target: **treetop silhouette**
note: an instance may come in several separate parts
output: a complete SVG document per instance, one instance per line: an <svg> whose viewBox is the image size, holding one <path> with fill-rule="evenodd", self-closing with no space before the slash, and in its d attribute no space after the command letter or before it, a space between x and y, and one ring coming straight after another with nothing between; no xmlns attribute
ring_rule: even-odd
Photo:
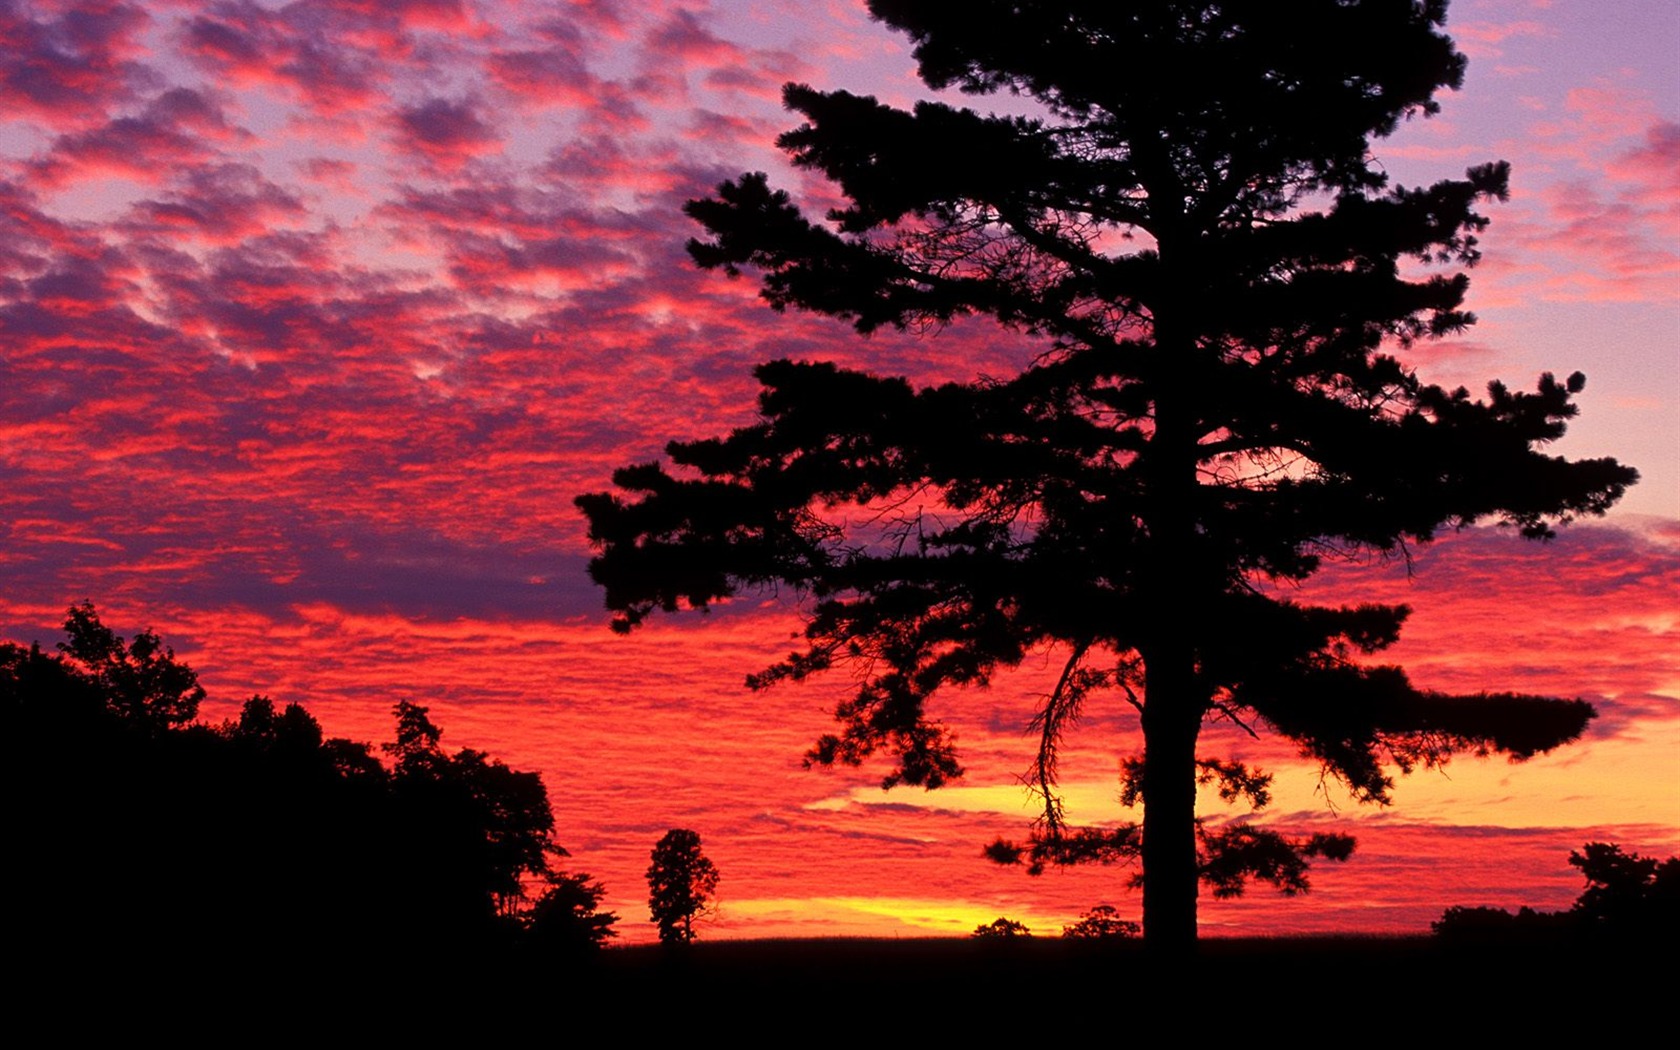
<svg viewBox="0 0 1680 1050"><path fill-rule="evenodd" d="M1330 558L1400 554L1442 531L1493 518L1537 539L1578 515L1603 513L1638 475L1610 459L1570 461L1540 451L1563 433L1584 378L1541 376L1533 392L1490 383L1484 398L1427 384L1396 354L1416 340L1458 331L1474 321L1463 305L1486 200L1506 196L1508 166L1490 162L1428 187L1392 186L1368 146L1404 120L1437 112L1436 91L1459 86L1466 62L1443 32L1446 3L1387 0L966 4L874 0L872 15L911 37L923 82L978 97L1005 91L1032 99L1035 116L1001 115L929 100L903 111L867 96L788 84L784 100L805 122L777 140L796 165L828 177L846 201L817 223L761 173L745 174L687 207L708 233L688 246L700 266L757 276L768 304L842 317L864 334L883 326L933 331L960 317L987 316L1033 352L1014 377L961 377L927 388L826 363L777 360L758 368L760 421L721 438L671 443L669 460L616 471L617 492L578 497L599 553L590 566L622 631L659 609L701 608L749 588L789 586L807 597L804 650L749 679L754 688L854 664L862 685L808 757L816 765L892 757L884 783L938 787L962 773L950 734L926 707L943 687L982 684L1033 654L1053 653L1058 669L1031 721L1039 743L1029 774L1043 808L1030 840L993 845L992 856L1030 865L1141 859L1145 939L1160 947L1194 941L1198 881L1228 896L1256 877L1299 893L1310 857L1347 857L1348 837L1291 838L1250 822L1204 827L1194 813L1198 782L1261 806L1270 778L1239 763L1196 754L1208 719L1283 733L1362 801L1388 802L1392 775L1466 751L1528 757L1578 737L1594 712L1584 702L1507 693L1454 697L1414 687L1401 669L1368 659L1397 641L1407 606L1309 606L1286 595ZM1057 793L1059 744L1089 703L1135 708L1144 751L1126 763L1126 798L1144 805L1142 823L1070 828Z"/></svg>
<svg viewBox="0 0 1680 1050"><path fill-rule="evenodd" d="M107 709L131 727L156 732L185 725L193 720L205 693L191 667L176 660L173 648L164 645L158 635L150 630L141 631L130 644L101 622L91 601L69 608L64 626L67 639L56 647L92 688L104 697Z"/></svg>

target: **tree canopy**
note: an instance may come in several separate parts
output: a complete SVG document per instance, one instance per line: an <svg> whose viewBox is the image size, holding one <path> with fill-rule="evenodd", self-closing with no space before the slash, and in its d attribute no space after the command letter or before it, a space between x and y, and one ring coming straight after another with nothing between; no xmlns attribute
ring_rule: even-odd
<svg viewBox="0 0 1680 1050"><path fill-rule="evenodd" d="M937 787L962 773L949 733L927 706L942 687L982 684L1033 654L1054 653L1058 670L1031 722L1040 743L1030 772L1043 812L1028 842L994 844L993 858L1045 864L1142 859L1145 939L1160 946L1194 941L1198 881L1227 896L1255 877L1300 892L1310 856L1347 857L1345 835L1292 839L1255 823L1203 826L1194 813L1198 781L1263 805L1267 775L1196 751L1203 723L1214 718L1283 734L1362 800L1387 802L1392 775L1466 751L1528 757L1578 737L1594 712L1582 701L1515 694L1444 696L1371 659L1398 639L1406 606L1310 606L1286 595L1331 557L1400 554L1446 530L1493 518L1538 539L1577 515L1602 513L1638 475L1610 459L1570 461L1540 450L1563 433L1584 378L1543 375L1531 392L1492 382L1482 397L1425 383L1402 358L1412 341L1459 331L1486 200L1505 197L1508 167L1490 162L1432 186L1393 186L1369 147L1405 119L1436 113L1438 90L1459 86L1466 61L1443 32L1444 1L1370 0L1085 3L873 0L871 14L910 37L923 82L980 97L1006 91L1031 101L1028 115L993 114L935 99L901 110L871 97L790 83L783 97L804 122L777 140L795 165L830 179L845 202L816 222L762 173L743 174L687 208L707 232L688 247L700 266L757 276L769 305L837 316L865 334L882 327L935 331L959 317L987 317L1035 350L1013 377L959 377L932 387L819 362L774 361L758 368L760 421L720 438L671 443L668 459L615 472L616 492L579 497L599 552L590 569L623 631L655 611L706 606L747 588L789 586L808 596L804 650L749 679L755 687L855 663L862 685L808 757L817 765L892 758L885 782ZM1143 804L1143 822L1068 827L1057 792L1059 743L1088 703L1129 703L1140 721L1143 754L1127 762L1126 799Z"/></svg>

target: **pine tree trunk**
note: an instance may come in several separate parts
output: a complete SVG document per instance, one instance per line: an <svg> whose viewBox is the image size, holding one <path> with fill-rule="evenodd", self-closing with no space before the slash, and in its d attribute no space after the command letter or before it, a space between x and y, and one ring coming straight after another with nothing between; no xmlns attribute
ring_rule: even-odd
<svg viewBox="0 0 1680 1050"><path fill-rule="evenodd" d="M1143 922L1145 943L1153 955L1182 956L1193 953L1197 937L1198 862L1195 829L1195 748L1200 722L1199 706L1195 701L1188 647L1169 643L1148 660L1146 671L1146 709L1142 719L1145 741L1143 781Z"/></svg>
<svg viewBox="0 0 1680 1050"><path fill-rule="evenodd" d="M1143 924L1146 945L1155 956L1188 956L1194 952L1197 934L1198 857L1195 829L1196 743L1204 707L1196 672L1195 595L1203 592L1208 573L1197 544L1198 420L1191 407L1197 403L1196 344L1191 328L1182 322L1192 311L1182 297L1195 283L1182 273L1183 254L1175 248L1180 239L1161 232L1161 254L1169 275L1155 322L1157 365L1154 432L1144 466L1148 482L1149 510L1146 517L1152 551L1139 593L1150 612L1154 636L1139 647L1145 666L1142 866L1144 875Z"/></svg>

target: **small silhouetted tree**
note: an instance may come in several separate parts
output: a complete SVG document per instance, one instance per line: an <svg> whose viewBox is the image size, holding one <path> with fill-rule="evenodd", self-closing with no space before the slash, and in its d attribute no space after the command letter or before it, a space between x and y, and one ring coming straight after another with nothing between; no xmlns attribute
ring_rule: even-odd
<svg viewBox="0 0 1680 1050"><path fill-rule="evenodd" d="M651 863L646 874L650 893L649 897L650 917L658 925L660 941L666 944L686 944L694 939L693 921L707 912L719 879L715 865L702 854L699 834L689 829L670 829L652 850Z"/></svg>
<svg viewBox="0 0 1680 1050"><path fill-rule="evenodd" d="M978 925L970 936L976 939L985 940L999 940L1031 937L1030 929L1024 923L1004 917L999 917L990 923Z"/></svg>
<svg viewBox="0 0 1680 1050"><path fill-rule="evenodd" d="M1138 922L1119 918L1118 910L1107 904L1095 906L1082 915L1077 922L1063 927L1062 934L1064 938L1095 940L1120 939L1137 937L1141 932L1141 926Z"/></svg>
<svg viewBox="0 0 1680 1050"><path fill-rule="evenodd" d="M1612 459L1570 461L1542 449L1563 434L1585 378L1542 375L1532 392L1490 382L1485 398L1423 382L1398 354L1415 341L1465 329L1466 268L1477 262L1481 202L1507 195L1508 165L1491 162L1430 186L1393 186L1370 146L1404 120L1437 112L1436 92L1460 85L1466 62L1445 34L1446 0L1130 0L1124 3L871 0L871 14L912 39L921 78L932 88L1029 97L1030 115L982 112L939 99L900 109L875 98L788 84L783 99L804 121L777 141L797 167L828 179L840 204L815 221L762 173L743 174L687 208L707 231L689 250L703 267L756 274L769 305L836 316L866 333L883 327L935 331L963 317L989 317L1025 363L1016 375L982 376L952 360L953 380L919 389L904 379L789 359L760 366L760 420L723 437L668 445L673 470L651 462L616 472L618 492L579 497L599 554L589 567L625 632L657 610L695 609L757 587L807 594L804 650L748 680L756 688L849 664L861 685L807 758L816 765L892 757L884 783L939 787L962 773L952 739L928 706L946 687L980 685L1030 659L1055 662L1031 722L1038 745L1027 775L1041 802L1031 838L994 844L992 857L1028 865L1126 861L1141 864L1145 938L1174 952L1195 943L1199 885L1230 896L1254 878L1300 893L1310 857L1346 858L1347 836L1295 837L1256 823L1208 830L1195 815L1199 780L1259 804L1263 774L1197 751L1209 721L1280 733L1361 801L1388 802L1394 769L1437 766L1459 751L1526 758L1580 737L1594 711L1582 701L1509 693L1444 696L1371 659L1398 641L1406 606L1302 604L1292 590L1333 556L1400 555L1442 531L1493 518L1537 539L1578 515L1603 513L1638 476ZM1142 754L1127 769L1142 821L1079 829L1066 823L1057 784L1063 736L1098 702L1135 713Z"/></svg>

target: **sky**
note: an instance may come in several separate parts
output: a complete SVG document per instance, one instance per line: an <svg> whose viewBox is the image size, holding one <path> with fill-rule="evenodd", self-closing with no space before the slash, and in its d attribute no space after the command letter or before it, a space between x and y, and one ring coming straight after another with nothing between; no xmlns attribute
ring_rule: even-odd
<svg viewBox="0 0 1680 1050"><path fill-rule="evenodd" d="M899 105L924 96L905 41L871 23L859 2L475 2L471 0L0 0L0 638L55 643L68 604L92 599L119 634L153 628L202 674L212 723L257 692L307 706L331 734L384 741L398 699L429 705L449 747L476 747L546 778L571 866L603 880L627 941L650 939L642 872L667 827L695 828L721 873L720 910L702 936L961 934L1004 914L1047 934L1099 902L1134 917L1140 903L1118 868L1028 876L983 861L982 844L1026 830L1027 722L1056 662L1048 652L991 686L942 698L969 773L956 788L881 792L882 769L805 771L800 760L851 683L843 676L753 694L743 678L787 654L799 609L782 596L749 596L711 614L660 619L628 639L609 633L574 496L605 489L613 468L658 457L666 441L715 435L753 419L753 365L778 357L822 359L926 381L1008 374L1033 348L978 321L931 333L857 335L838 321L769 311L751 283L700 271L688 261L682 203L745 171L762 170L807 202L833 193L775 153L785 81L870 93ZM1468 758L1400 782L1393 806L1372 810L1329 790L1287 746L1213 730L1207 742L1276 772L1275 825L1356 834L1354 859L1318 872L1311 895L1286 900L1266 890L1201 907L1204 932L1421 931L1449 904L1565 906L1581 887L1565 856L1592 838L1666 856L1680 850L1680 72L1680 15L1669 0L1456 0L1447 27L1471 62L1463 89L1373 149L1395 181L1415 186L1497 158L1513 163L1511 200L1493 205L1468 300L1478 325L1406 353L1424 379L1479 389L1494 377L1528 389L1541 371L1587 373L1580 414L1555 452L1629 462L1644 478L1613 511L1539 545L1488 525L1441 537L1404 564L1335 564L1303 588L1308 599L1405 601L1416 610L1392 656L1425 688L1587 697L1600 712L1583 742L1522 765ZM1089 715L1063 763L1074 820L1117 820L1118 761L1137 745L1127 707Z"/></svg>

